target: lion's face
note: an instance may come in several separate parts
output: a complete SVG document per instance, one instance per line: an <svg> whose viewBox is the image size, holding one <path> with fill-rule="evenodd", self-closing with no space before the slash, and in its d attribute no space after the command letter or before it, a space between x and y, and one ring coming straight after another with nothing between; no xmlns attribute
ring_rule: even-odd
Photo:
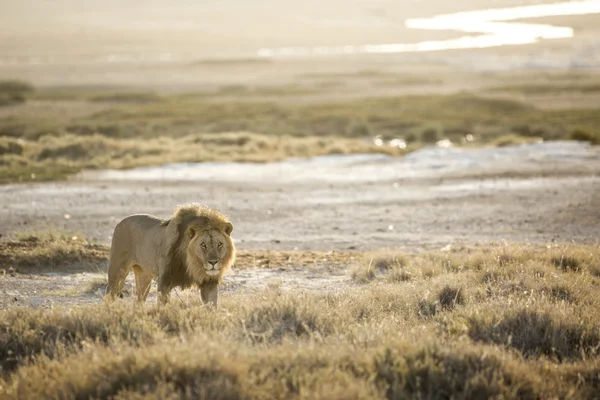
<svg viewBox="0 0 600 400"><path fill-rule="evenodd" d="M231 261L233 249L233 244L230 235L231 231L227 231L223 232L218 229L211 229L198 231L191 228L190 234L192 237L189 244L188 251L188 255L192 255L196 262L197 267L203 267L205 275L214 276L218 276L228 268Z"/></svg>

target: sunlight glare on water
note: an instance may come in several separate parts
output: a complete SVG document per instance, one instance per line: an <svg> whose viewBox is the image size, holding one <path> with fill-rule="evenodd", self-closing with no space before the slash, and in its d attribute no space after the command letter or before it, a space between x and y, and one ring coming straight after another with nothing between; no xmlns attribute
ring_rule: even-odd
<svg viewBox="0 0 600 400"><path fill-rule="evenodd" d="M351 45L332 47L325 46L305 47L265 48L259 50L257 54L262 57L286 57L320 55L330 55L368 53L394 53L415 52L494 47L506 45L519 45L535 43L541 40L568 38L573 37L575 31L570 27L543 24L507 22L521 19L556 16L582 15L600 13L600 0L585 0L587 1L568 2L462 12L440 15L428 18L409 19L405 21L406 27L414 29L439 30L453 30L477 35L464 36L454 39L431 41L426 41L415 43L396 43L365 45Z"/></svg>

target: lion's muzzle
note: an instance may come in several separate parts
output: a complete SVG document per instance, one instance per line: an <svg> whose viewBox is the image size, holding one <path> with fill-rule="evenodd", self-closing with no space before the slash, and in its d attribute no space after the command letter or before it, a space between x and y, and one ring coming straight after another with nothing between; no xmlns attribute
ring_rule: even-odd
<svg viewBox="0 0 600 400"><path fill-rule="evenodd" d="M218 267L219 261L220 260L208 260L207 263L209 265L205 265L205 270L208 275L214 276L219 274L220 270L219 265Z"/></svg>

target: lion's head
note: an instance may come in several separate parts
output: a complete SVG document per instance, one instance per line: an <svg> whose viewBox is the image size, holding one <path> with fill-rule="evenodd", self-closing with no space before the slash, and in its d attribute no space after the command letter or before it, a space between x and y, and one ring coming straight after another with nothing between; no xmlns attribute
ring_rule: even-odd
<svg viewBox="0 0 600 400"><path fill-rule="evenodd" d="M230 267L234 253L234 246L230 235L233 230L233 226L229 221L221 227L189 225L187 235L191 238L187 247L188 265L188 269L193 264L196 268L194 269L203 268L203 273L212 277L221 276ZM196 271L187 271L193 274Z"/></svg>
<svg viewBox="0 0 600 400"><path fill-rule="evenodd" d="M193 204L180 207L175 213L171 222L178 232L177 236L181 239L175 244L176 252L180 255L187 279L182 276L184 286L194 283L199 284L207 280L221 280L223 275L233 264L235 260L235 247L231 235L234 225L223 215L215 210ZM172 271L176 276L179 272ZM175 275L175 280L179 280Z"/></svg>

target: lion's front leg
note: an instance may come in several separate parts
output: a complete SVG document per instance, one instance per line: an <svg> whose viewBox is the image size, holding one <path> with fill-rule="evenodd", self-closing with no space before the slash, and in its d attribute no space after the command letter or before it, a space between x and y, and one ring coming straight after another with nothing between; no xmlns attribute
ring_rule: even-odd
<svg viewBox="0 0 600 400"><path fill-rule="evenodd" d="M167 293L167 291L159 291L158 294L157 300L158 304L162 304L163 305L168 303L170 298L170 289Z"/></svg>
<svg viewBox="0 0 600 400"><path fill-rule="evenodd" d="M171 283L169 279L167 279L167 265L164 260L160 260L159 265L159 272L157 284L157 288L158 294L157 299L159 304L165 304L169 302L170 294L172 288Z"/></svg>
<svg viewBox="0 0 600 400"><path fill-rule="evenodd" d="M211 306L217 309L218 303L218 282L210 281L201 284L200 288L201 296L203 303Z"/></svg>
<svg viewBox="0 0 600 400"><path fill-rule="evenodd" d="M159 277L158 287L157 289L158 293L157 300L158 300L158 304L164 304L168 303L170 298L171 286L164 283L161 284L161 281Z"/></svg>

